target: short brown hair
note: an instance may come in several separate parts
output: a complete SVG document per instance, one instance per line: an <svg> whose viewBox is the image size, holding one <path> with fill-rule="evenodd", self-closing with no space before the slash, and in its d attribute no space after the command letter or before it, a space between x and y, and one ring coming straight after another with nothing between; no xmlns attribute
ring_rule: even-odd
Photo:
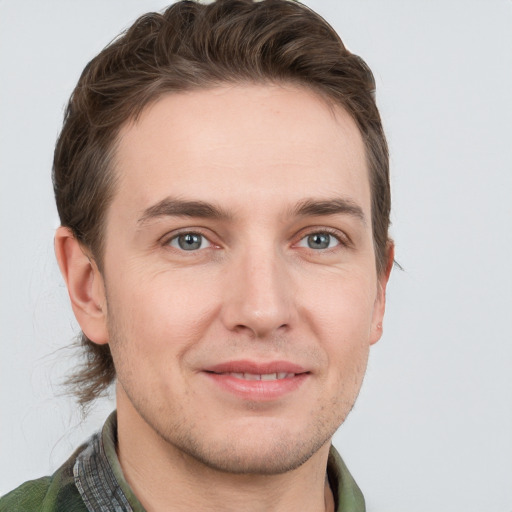
<svg viewBox="0 0 512 512"><path fill-rule="evenodd" d="M147 105L167 93L207 88L226 83L290 83L310 88L334 104L342 106L357 123L365 144L372 198L372 224L377 272L384 272L387 258L390 207L389 162L387 146L374 96L375 84L371 71L362 59L348 51L332 27L318 15L298 2L287 0L220 0L206 5L191 1L179 1L162 12L143 15L127 30L104 49L86 66L71 97L65 114L64 125L55 149L53 172L54 191L61 224L70 228L78 241L89 249L102 271L103 237L105 212L114 193L116 177L111 165L120 128L128 121L136 118ZM108 345L97 345L81 333L81 343L85 350L85 363L68 381L82 406L86 406L106 390L115 378L115 369Z"/></svg>

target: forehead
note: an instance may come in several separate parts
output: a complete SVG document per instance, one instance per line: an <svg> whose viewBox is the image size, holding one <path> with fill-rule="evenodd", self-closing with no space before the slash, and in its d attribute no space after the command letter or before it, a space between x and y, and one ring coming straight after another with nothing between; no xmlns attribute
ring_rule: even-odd
<svg viewBox="0 0 512 512"><path fill-rule="evenodd" d="M365 209L369 209L369 183L363 141L356 124L343 108L331 105L317 94L304 88L272 85L236 85L183 93L168 94L144 110L138 119L124 126L120 133L115 160L119 182L111 208L130 206L135 215L157 201L170 195L231 204L234 208L242 209L255 202L273 208L298 201L305 197L330 197L340 195L355 199Z"/></svg>

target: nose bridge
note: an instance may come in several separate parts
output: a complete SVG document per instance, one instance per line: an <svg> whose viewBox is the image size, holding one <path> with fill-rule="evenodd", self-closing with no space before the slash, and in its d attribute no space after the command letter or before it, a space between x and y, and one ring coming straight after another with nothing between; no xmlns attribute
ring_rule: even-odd
<svg viewBox="0 0 512 512"><path fill-rule="evenodd" d="M228 327L232 330L247 330L257 337L264 337L276 331L290 326L293 308L291 282L289 271L282 255L274 243L267 240L255 240L241 249L232 263L229 273L229 289L224 306L224 317Z"/></svg>

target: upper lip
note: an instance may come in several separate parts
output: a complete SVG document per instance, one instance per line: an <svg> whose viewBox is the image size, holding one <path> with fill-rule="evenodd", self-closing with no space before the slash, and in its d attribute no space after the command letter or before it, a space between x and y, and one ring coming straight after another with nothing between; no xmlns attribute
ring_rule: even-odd
<svg viewBox="0 0 512 512"><path fill-rule="evenodd" d="M244 373L260 375L278 373L291 373L297 374L309 372L305 368L300 365L286 361L278 361L260 362L248 360L235 360L221 363L206 367L203 371L215 373Z"/></svg>

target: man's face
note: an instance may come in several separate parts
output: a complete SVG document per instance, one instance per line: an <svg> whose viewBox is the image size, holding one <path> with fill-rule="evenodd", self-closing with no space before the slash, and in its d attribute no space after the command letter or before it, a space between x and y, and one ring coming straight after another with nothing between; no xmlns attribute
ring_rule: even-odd
<svg viewBox="0 0 512 512"><path fill-rule="evenodd" d="M189 93L170 94L145 110L139 120L123 128L116 156L117 190L107 215L104 273L110 343L118 377L118 414L139 418L169 447L219 470L274 474L297 467L326 444L352 408L361 385L370 345L378 339L383 312L385 278L376 275L370 206L370 191L362 138L352 119L340 108L333 109L312 92L299 88L255 85L225 87Z"/></svg>

